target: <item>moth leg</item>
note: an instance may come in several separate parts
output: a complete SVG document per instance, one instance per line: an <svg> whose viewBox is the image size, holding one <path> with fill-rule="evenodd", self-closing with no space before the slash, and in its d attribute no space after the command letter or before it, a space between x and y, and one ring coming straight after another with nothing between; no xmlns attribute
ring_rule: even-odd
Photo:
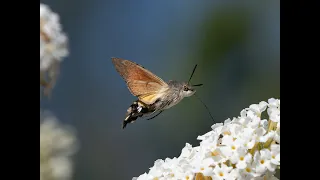
<svg viewBox="0 0 320 180"><path fill-rule="evenodd" d="M152 117L147 119L148 120L150 120L156 117L162 113L164 111L160 111L159 113Z"/></svg>

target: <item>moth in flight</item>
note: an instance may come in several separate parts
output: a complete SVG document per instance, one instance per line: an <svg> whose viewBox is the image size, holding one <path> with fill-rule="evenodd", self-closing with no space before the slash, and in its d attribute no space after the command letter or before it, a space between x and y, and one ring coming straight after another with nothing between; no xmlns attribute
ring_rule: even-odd
<svg viewBox="0 0 320 180"><path fill-rule="evenodd" d="M124 80L128 88L132 95L136 96L138 99L132 103L128 109L124 120L122 126L123 130L127 125L128 123L132 123L140 117L145 116L155 115L147 120L153 119L164 111L179 103L183 98L192 96L196 91L194 87L196 86L200 86L203 84L190 85L190 81L197 66L195 66L191 75L188 82L182 82L171 80L166 82L151 72L140 65L134 62L127 60L119 58L111 58L116 70Z"/></svg>

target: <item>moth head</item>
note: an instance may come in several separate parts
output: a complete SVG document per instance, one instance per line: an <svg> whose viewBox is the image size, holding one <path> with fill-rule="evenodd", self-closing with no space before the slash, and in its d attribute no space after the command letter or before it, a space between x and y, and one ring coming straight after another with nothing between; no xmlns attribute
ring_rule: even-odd
<svg viewBox="0 0 320 180"><path fill-rule="evenodd" d="M183 83L181 91L181 94L185 97L189 97L193 95L196 91L194 87L191 85L187 83Z"/></svg>
<svg viewBox="0 0 320 180"><path fill-rule="evenodd" d="M182 86L182 91L181 91L183 96L185 97L189 97L193 95L196 92L195 87L196 86L202 86L202 84L192 85L190 85L190 82L197 66L196 64L188 81L188 82L183 83Z"/></svg>

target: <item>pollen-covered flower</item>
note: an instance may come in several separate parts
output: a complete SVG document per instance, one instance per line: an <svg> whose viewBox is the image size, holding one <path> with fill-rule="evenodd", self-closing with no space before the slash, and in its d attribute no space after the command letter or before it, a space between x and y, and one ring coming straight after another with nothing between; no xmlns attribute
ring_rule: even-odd
<svg viewBox="0 0 320 180"><path fill-rule="evenodd" d="M189 143L183 148L179 157L171 159L167 158L165 161L161 160L157 160L149 172L133 179L139 180L146 179L150 180L159 179L185 179L187 180L192 178L199 179L251 180L260 179L277 179L274 175L276 167L280 165L280 100L270 98L267 103L263 101L258 104L251 105L240 112L240 116L225 120L224 123L218 123L211 126L212 130L196 138L201 141L199 146L193 147ZM261 115L265 110L269 113L269 118L265 119L261 119Z"/></svg>

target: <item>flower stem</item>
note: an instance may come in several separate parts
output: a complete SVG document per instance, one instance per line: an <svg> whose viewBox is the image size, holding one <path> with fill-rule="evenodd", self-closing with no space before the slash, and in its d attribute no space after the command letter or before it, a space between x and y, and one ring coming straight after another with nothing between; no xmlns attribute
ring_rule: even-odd
<svg viewBox="0 0 320 180"><path fill-rule="evenodd" d="M252 156L254 156L254 154L259 145L259 142L256 142L252 149L249 150L251 151L249 151Z"/></svg>
<svg viewBox="0 0 320 180"><path fill-rule="evenodd" d="M275 122L271 120L269 120L268 127L268 132L273 131L275 131L277 126L277 122Z"/></svg>

